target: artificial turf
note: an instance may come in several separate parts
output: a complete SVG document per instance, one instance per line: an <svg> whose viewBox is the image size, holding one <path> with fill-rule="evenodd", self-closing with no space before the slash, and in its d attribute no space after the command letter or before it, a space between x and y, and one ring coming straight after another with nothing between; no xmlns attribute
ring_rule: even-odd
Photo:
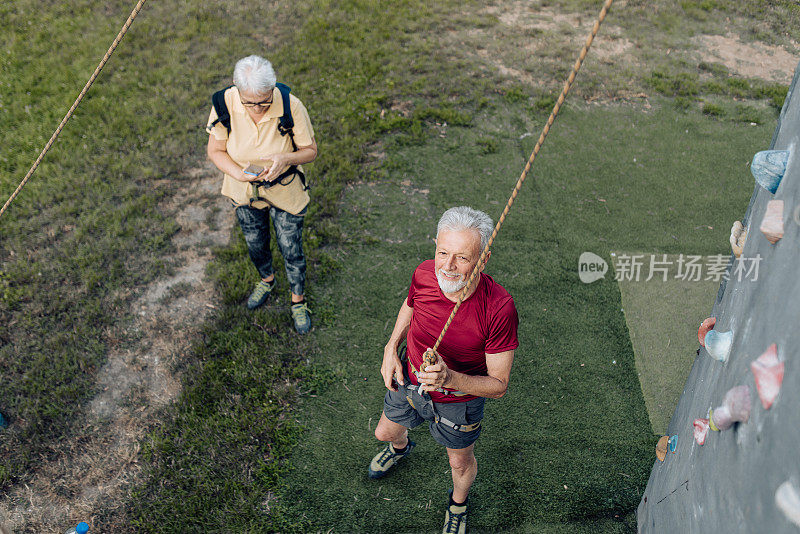
<svg viewBox="0 0 800 534"><path fill-rule="evenodd" d="M728 126L665 109L573 107L565 111L495 244L487 271L513 294L521 317L520 338L508 394L487 404L484 431L476 447L479 468L470 520L472 531L580 531L590 526L603 531L626 531L635 522L632 515L652 466L655 440L640 387L619 290L612 274L590 285L578 280L578 256L588 250L610 259L609 251L638 247L657 253L677 251L702 254L725 252L728 222L746 203L752 186L742 164L768 139L768 128ZM310 521L313 528L340 531L413 532L432 528L441 520L450 479L446 456L423 427L410 433L419 445L403 469L378 482L367 479L366 466L380 446L372 434L385 390L378 374L382 352L416 263L431 257L436 219L445 208L464 203L498 216L530 146L521 136L541 123L510 103L487 110L473 128L450 128L445 136L411 148L389 142L393 170L386 180L357 185L343 196L340 221L351 242L339 273L320 297L338 313L330 325L317 334L323 349L314 361L333 370L339 380L323 394L303 399L298 420L308 429L290 458L293 468L278 501ZM676 150L707 154L724 149L713 190L729 192L718 196L686 169L688 157L672 157ZM658 321L669 322L674 308L662 309L651 299ZM480 141L488 137L498 140L496 152L485 154Z"/></svg>

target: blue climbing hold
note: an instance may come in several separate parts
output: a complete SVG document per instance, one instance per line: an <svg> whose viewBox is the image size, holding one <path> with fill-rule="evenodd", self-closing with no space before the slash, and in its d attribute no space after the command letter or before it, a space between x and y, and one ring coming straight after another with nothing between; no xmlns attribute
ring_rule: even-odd
<svg viewBox="0 0 800 534"><path fill-rule="evenodd" d="M733 332L731 331L724 332L716 330L709 330L705 337L705 347L708 353L715 359L722 362L728 361L727 360L731 350L733 337Z"/></svg>
<svg viewBox="0 0 800 534"><path fill-rule="evenodd" d="M669 438L668 443L668 448L671 453L676 453L677 444L678 440L678 435L674 435Z"/></svg>
<svg viewBox="0 0 800 534"><path fill-rule="evenodd" d="M8 427L8 422L2 414L1 412L0 415L0 429L3 429Z"/></svg>
<svg viewBox="0 0 800 534"><path fill-rule="evenodd" d="M768 150L756 153L751 164L751 172L757 182L760 186L774 194L776 191L785 173L790 155L790 151L786 150Z"/></svg>

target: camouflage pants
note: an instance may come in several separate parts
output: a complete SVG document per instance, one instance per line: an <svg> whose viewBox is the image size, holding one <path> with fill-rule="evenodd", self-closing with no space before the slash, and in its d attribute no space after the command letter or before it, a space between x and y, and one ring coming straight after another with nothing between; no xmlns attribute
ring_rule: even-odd
<svg viewBox="0 0 800 534"><path fill-rule="evenodd" d="M258 209L245 206L238 206L235 211L245 239L250 257L261 277L266 278L274 273L270 243L269 221L271 217L280 252L283 257L288 281L294 294L303 295L305 282L306 261L303 253L301 236L303 224L305 209L297 216L273 207L266 209Z"/></svg>

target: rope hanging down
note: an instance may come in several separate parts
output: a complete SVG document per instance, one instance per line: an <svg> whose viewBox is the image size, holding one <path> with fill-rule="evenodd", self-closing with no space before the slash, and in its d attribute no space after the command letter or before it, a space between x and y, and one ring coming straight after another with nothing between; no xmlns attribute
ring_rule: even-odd
<svg viewBox="0 0 800 534"><path fill-rule="evenodd" d="M0 210L0 216L2 216L12 202L23 188L55 141L58 136L91 86L126 33L146 1L147 0L139 0L115 39L76 99L26 175L12 194Z"/></svg>
<svg viewBox="0 0 800 534"><path fill-rule="evenodd" d="M445 334L463 301L473 281L479 272L479 266L483 264L487 254L515 199L554 121L597 33L601 24L605 18L613 0L606 1L578 57L558 99L555 104L553 109L528 160L496 225L491 236L470 276L441 332L432 349L434 353L438 348Z"/></svg>

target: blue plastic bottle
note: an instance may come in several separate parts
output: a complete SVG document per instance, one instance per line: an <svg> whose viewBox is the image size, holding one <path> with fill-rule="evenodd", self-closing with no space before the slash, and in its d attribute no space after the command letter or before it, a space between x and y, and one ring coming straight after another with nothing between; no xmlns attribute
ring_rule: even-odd
<svg viewBox="0 0 800 534"><path fill-rule="evenodd" d="M69 529L65 534L86 534L89 529L89 525L85 522L80 522L77 526Z"/></svg>

